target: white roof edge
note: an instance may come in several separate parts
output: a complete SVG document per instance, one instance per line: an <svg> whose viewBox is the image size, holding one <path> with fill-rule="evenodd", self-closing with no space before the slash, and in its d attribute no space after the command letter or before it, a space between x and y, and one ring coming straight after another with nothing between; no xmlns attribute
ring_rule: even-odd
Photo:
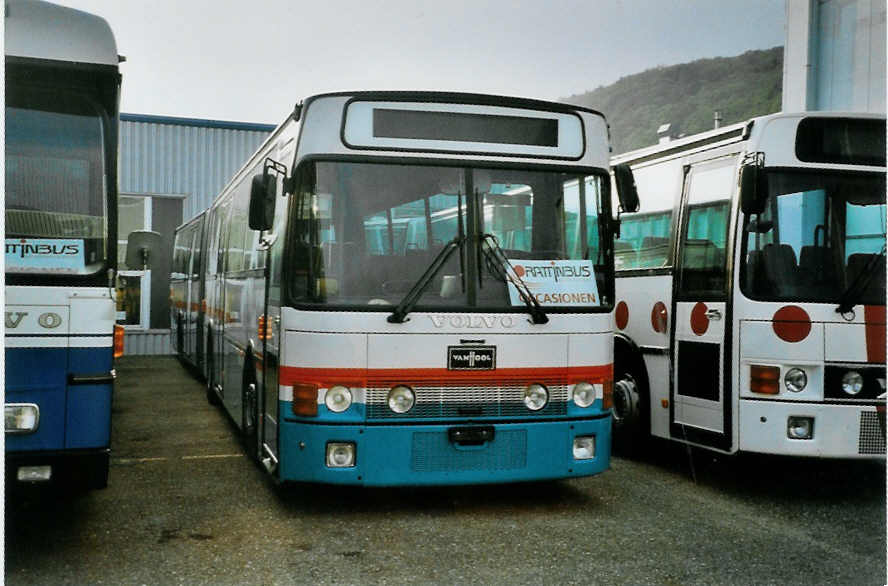
<svg viewBox="0 0 888 586"><path fill-rule="evenodd" d="M106 20L96 15L38 0L5 0L5 16L4 20L6 56L118 66L118 57L116 43L111 29Z"/></svg>
<svg viewBox="0 0 888 586"><path fill-rule="evenodd" d="M611 159L612 164L627 162L664 152L689 146L702 141L706 141L709 147L725 141L736 140L725 136L722 142L718 140L721 135L729 135L744 127L751 122L756 126L760 127L771 120L782 119L794 119L812 117L837 118L857 118L884 119L886 114L844 111L792 111L790 112L780 112L754 117L747 120L696 134L681 137L662 144L657 144L615 155Z"/></svg>

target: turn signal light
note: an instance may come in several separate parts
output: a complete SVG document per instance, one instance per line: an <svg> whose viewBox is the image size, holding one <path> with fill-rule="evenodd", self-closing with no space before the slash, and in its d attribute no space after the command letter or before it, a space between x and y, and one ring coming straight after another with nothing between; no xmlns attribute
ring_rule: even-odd
<svg viewBox="0 0 888 586"><path fill-rule="evenodd" d="M755 393L761 394L776 395L779 393L779 380L780 368L772 366L751 365L750 376L750 390Z"/></svg>
<svg viewBox="0 0 888 586"><path fill-rule="evenodd" d="M268 340L272 339L273 332L272 331L271 321L267 319L266 315L260 315L258 318L258 336L259 340Z"/></svg>
<svg viewBox="0 0 888 586"><path fill-rule="evenodd" d="M318 386L310 383L297 383L293 385L293 392L292 411L294 415L305 416L317 416L318 412Z"/></svg>
<svg viewBox="0 0 888 586"><path fill-rule="evenodd" d="M613 407L613 400L614 384L613 380L605 380L603 384L603 394L602 409L609 409Z"/></svg>
<svg viewBox="0 0 888 586"><path fill-rule="evenodd" d="M122 325L115 324L113 332L113 357L116 358L123 356L124 352L124 337L125 331Z"/></svg>

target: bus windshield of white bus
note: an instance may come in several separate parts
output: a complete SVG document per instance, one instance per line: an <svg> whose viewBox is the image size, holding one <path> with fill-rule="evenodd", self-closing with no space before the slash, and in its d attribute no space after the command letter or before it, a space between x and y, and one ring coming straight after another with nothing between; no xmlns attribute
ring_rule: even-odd
<svg viewBox="0 0 888 586"><path fill-rule="evenodd" d="M606 311L612 303L613 277L607 260L612 252L607 248L607 174L592 175L552 171L315 161L301 166L301 185L294 196L284 271L291 302L301 305L360 306L381 310L399 304L448 243L457 240L459 246L433 276L416 302L416 309L473 308L525 311L525 302L479 244L484 235L492 235L514 271L525 282L544 310L566 308L572 311Z"/></svg>
<svg viewBox="0 0 888 586"><path fill-rule="evenodd" d="M96 105L83 96L56 88L52 90L18 88L7 88L5 114L5 223L5 260L7 273L74 275L92 274L105 267L107 228L107 202L103 145L103 122Z"/></svg>
<svg viewBox="0 0 888 586"><path fill-rule="evenodd" d="M854 296L850 303L885 304L886 181L884 173L857 173L790 171L768 172L769 196L764 212L745 221L746 248L741 267L741 286L747 296L760 300L787 301L838 302L848 293Z"/></svg>

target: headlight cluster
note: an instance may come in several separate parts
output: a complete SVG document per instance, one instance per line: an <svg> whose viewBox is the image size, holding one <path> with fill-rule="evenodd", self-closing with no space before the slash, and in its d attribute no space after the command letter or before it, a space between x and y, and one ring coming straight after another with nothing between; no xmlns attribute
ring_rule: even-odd
<svg viewBox="0 0 888 586"><path fill-rule="evenodd" d="M784 383L787 390L796 393L803 391L807 384L807 376L804 370L797 368L791 368L786 373L784 377Z"/></svg>
<svg viewBox="0 0 888 586"><path fill-rule="evenodd" d="M341 385L336 385L327 390L324 401L327 408L331 411L336 413L340 413L346 410L351 406L353 399L350 389Z"/></svg>
<svg viewBox="0 0 888 586"><path fill-rule="evenodd" d="M572 396L573 401L578 407L585 408L590 406L597 398L596 386L587 382L579 382L574 385Z"/></svg>
<svg viewBox="0 0 888 586"><path fill-rule="evenodd" d="M415 403L415 393L409 386L403 385L397 385L390 390L388 394L387 401L389 408L394 412L400 414L406 413L412 409Z"/></svg>
<svg viewBox="0 0 888 586"><path fill-rule="evenodd" d="M416 405L416 393L409 385L396 385L387 394L387 404L390 410L397 414L406 414ZM535 412L543 410L549 404L550 396L548 388L543 383L531 383L524 388L522 400L528 410ZM601 385L584 382L580 382L573 385L572 394L572 400L578 407L585 408L591 406L599 396ZM351 395L345 387L335 387L328 392L327 401L328 408L336 412L340 405L346 405L339 410L344 410L351 402ZM336 388L338 393L333 393Z"/></svg>
<svg viewBox="0 0 888 586"><path fill-rule="evenodd" d="M543 385L538 383L534 383L526 386L524 393L524 403L529 410L534 411L538 411L544 408L548 402L549 396L547 388Z"/></svg>
<svg viewBox="0 0 888 586"><path fill-rule="evenodd" d="M855 396L859 394L863 388L864 384L863 376L856 371L851 370L844 374L841 381L841 388L848 396Z"/></svg>

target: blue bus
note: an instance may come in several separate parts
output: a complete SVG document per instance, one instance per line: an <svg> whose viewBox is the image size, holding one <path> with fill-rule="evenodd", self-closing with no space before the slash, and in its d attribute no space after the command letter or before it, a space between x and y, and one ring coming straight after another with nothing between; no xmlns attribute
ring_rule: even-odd
<svg viewBox="0 0 888 586"><path fill-rule="evenodd" d="M120 77L115 39L106 21L94 15L36 0L7 0L6 5L5 50L6 84L5 117L5 387L4 410L7 483L76 482L96 489L107 485L110 447L111 406L114 382L113 358L123 350L123 329L115 324L115 298L114 283L117 253L117 166Z"/></svg>

